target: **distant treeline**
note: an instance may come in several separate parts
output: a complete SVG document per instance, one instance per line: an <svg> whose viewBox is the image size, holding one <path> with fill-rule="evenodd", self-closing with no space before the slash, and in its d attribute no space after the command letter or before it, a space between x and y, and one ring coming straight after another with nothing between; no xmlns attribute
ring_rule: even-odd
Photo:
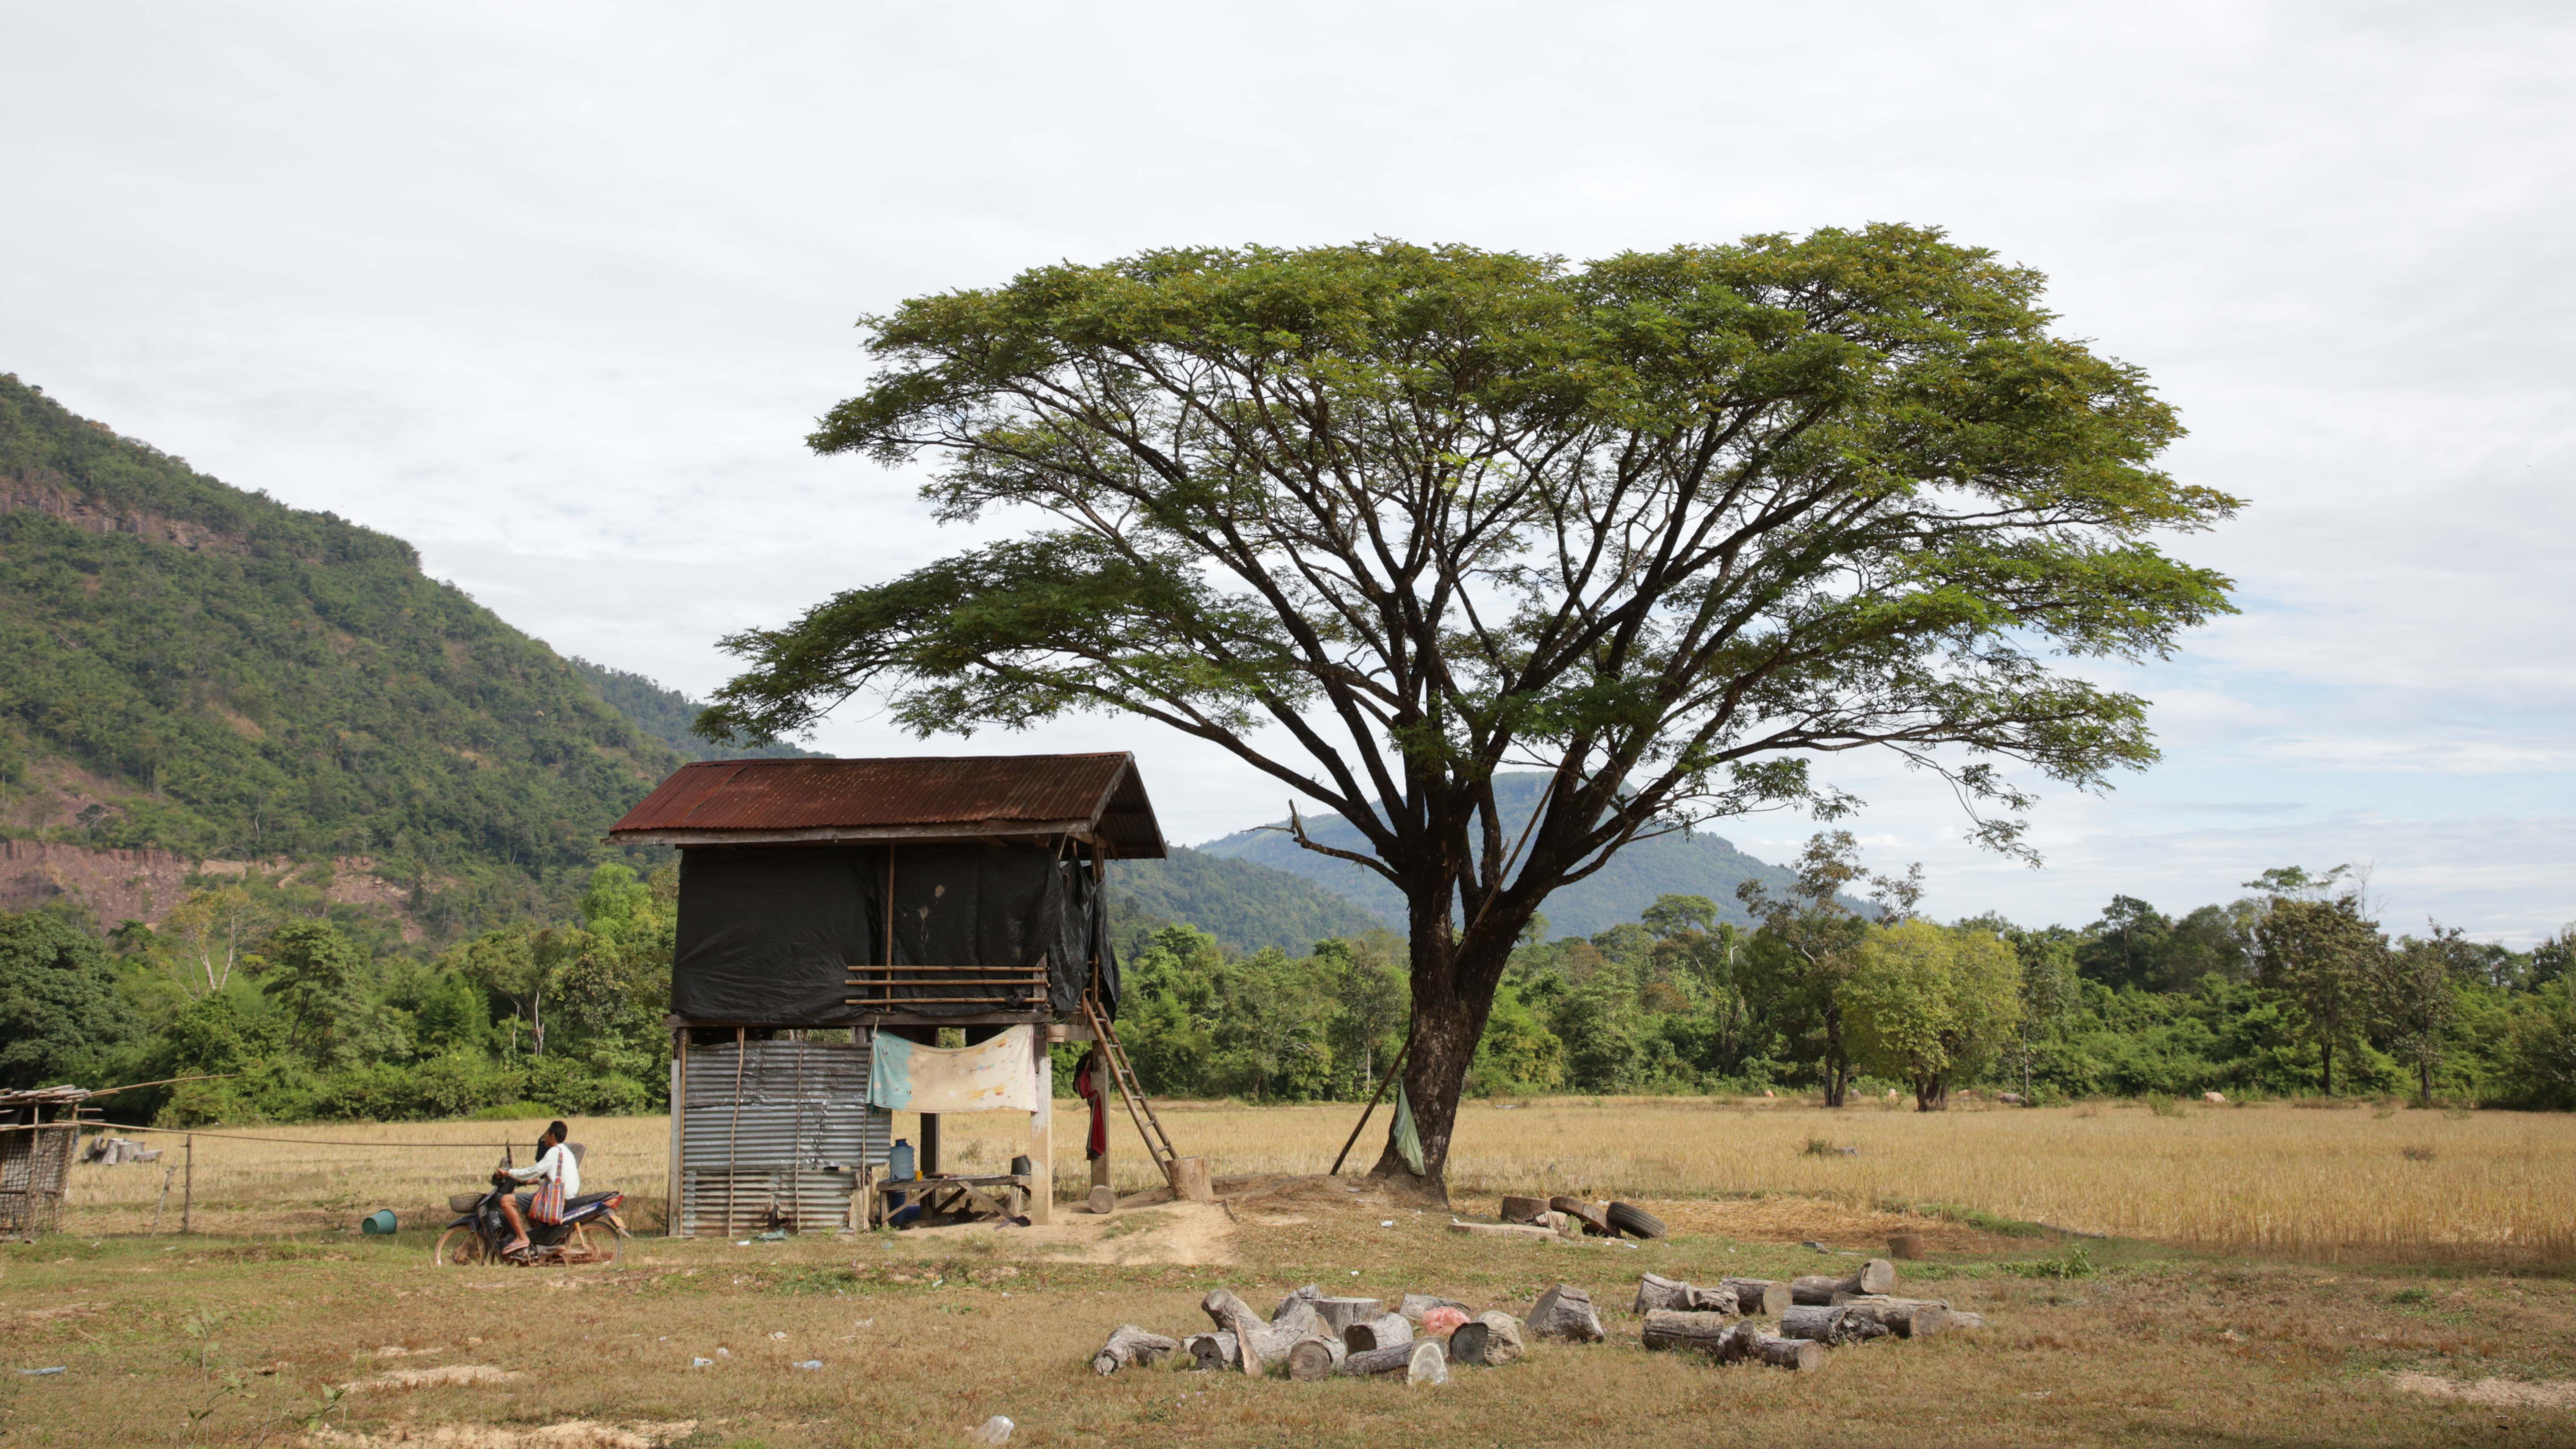
<svg viewBox="0 0 2576 1449"><path fill-rule="evenodd" d="M1637 919L1588 936L1547 939L1543 919L1512 958L1469 1076L1474 1094L1813 1092L1834 1104L1895 1090L1932 1109L1972 1084L2044 1101L2103 1095L2364 1095L2512 1107L2576 1109L2575 932L2518 953L2438 927L2390 939L2345 871L2268 870L2237 900L2172 917L2122 895L2090 926L2027 928L1990 916L1939 924L1917 914L1918 878L1865 875L1848 835L1813 840L1784 891L1748 882L1741 903L1759 925L1741 929L1702 896L1665 895ZM595 867L568 919L494 928L439 949L402 939L395 922L328 901L324 870L205 884L155 930L131 922L112 932L61 906L0 915L0 1086L213 1077L121 1098L116 1115L183 1125L219 1121L437 1118L488 1112L612 1113L663 1109L677 872ZM1410 1010L1402 939L1383 929L1242 953L1189 923L1130 919L1119 928L1126 975L1119 1030L1150 1093L1285 1102L1367 1096L1401 1047Z"/></svg>

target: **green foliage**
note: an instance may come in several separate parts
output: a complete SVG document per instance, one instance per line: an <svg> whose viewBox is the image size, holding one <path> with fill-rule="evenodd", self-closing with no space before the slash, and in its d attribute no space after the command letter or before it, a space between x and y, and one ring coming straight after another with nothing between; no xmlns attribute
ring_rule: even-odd
<svg viewBox="0 0 2576 1449"><path fill-rule="evenodd" d="M680 758L604 702L581 673L450 586L423 577L410 546L324 513L303 512L193 472L185 463L76 417L13 376L0 375L0 472L37 503L0 512L0 790L27 799L48 769L73 768L107 784L106 799L43 833L85 845L161 847L196 857L371 857L378 871L413 888L416 916L435 933L528 914L530 896L601 857L601 831Z"/></svg>
<svg viewBox="0 0 2576 1449"><path fill-rule="evenodd" d="M1943 1103L1953 1080L1973 1080L1991 1062L2017 1026L2021 1007L2020 963L2012 947L1990 930L1947 928L1919 919L1871 930L1860 945L1856 966L1842 988L1853 1025L1854 1060L1865 1069L1911 1083L1919 1108L1931 1111Z"/></svg>
<svg viewBox="0 0 2576 1449"><path fill-rule="evenodd" d="M115 992L106 952L97 940L64 918L44 911L0 912L0 1088L20 1089L80 1081L135 1031L135 1023Z"/></svg>
<svg viewBox="0 0 2576 1449"><path fill-rule="evenodd" d="M710 742L693 733L694 722L707 706L647 677L573 656L565 660L606 702L645 733L687 760L758 758L819 758L814 752L783 744L744 746Z"/></svg>
<svg viewBox="0 0 2576 1449"><path fill-rule="evenodd" d="M2073 1244L2057 1257L2003 1263L1999 1266L2008 1274L2025 1278L2065 1281L2095 1276L2100 1270L2083 1244Z"/></svg>

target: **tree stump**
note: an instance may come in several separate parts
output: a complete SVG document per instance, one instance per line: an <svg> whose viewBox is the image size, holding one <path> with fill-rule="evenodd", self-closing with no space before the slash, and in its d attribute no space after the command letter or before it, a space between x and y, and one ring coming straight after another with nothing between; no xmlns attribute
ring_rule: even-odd
<svg viewBox="0 0 2576 1449"><path fill-rule="evenodd" d="M1892 1235L1889 1239L1889 1258L1895 1260L1916 1260L1921 1258L1924 1250L1924 1239L1920 1233L1907 1232Z"/></svg>
<svg viewBox="0 0 2576 1449"><path fill-rule="evenodd" d="M1549 1210L1546 1200L1535 1197L1506 1195L1501 1200L1497 1216L1505 1223L1535 1223L1540 1214Z"/></svg>
<svg viewBox="0 0 2576 1449"><path fill-rule="evenodd" d="M1338 1340L1316 1336L1303 1339L1291 1347L1286 1356L1289 1378L1301 1382L1317 1382L1331 1377L1347 1357L1345 1346Z"/></svg>
<svg viewBox="0 0 2576 1449"><path fill-rule="evenodd" d="M1104 1377L1131 1366L1151 1367L1180 1347L1179 1340L1148 1332L1132 1324L1120 1326L1091 1360L1094 1371Z"/></svg>
<svg viewBox="0 0 2576 1449"><path fill-rule="evenodd" d="M1350 1326L1371 1321L1385 1313L1383 1300L1371 1297L1319 1297L1313 1301L1317 1313L1332 1336L1339 1338Z"/></svg>
<svg viewBox="0 0 2576 1449"><path fill-rule="evenodd" d="M1787 1281L1729 1277L1721 1280L1721 1286L1735 1294L1740 1312L1750 1315L1775 1316L1793 1304L1790 1286Z"/></svg>
<svg viewBox="0 0 2576 1449"><path fill-rule="evenodd" d="M1411 1342L1413 1338L1412 1324L1398 1313L1388 1313L1367 1322L1351 1325L1341 1334L1349 1351L1355 1354L1385 1349Z"/></svg>
<svg viewBox="0 0 2576 1449"><path fill-rule="evenodd" d="M1214 1199L1207 1159L1195 1157L1175 1158L1170 1167L1170 1182L1176 1197L1183 1201L1206 1202Z"/></svg>
<svg viewBox="0 0 2576 1449"><path fill-rule="evenodd" d="M1722 1356L1727 1350L1728 1336L1737 1321L1720 1312L1700 1312L1656 1308L1645 1311L1642 1329L1642 1344L1650 1350L1687 1349Z"/></svg>
<svg viewBox="0 0 2576 1449"><path fill-rule="evenodd" d="M1491 1328L1480 1320L1471 1320L1455 1328L1448 1336L1446 1342L1447 1357L1450 1362L1486 1366L1491 1336Z"/></svg>
<svg viewBox="0 0 2576 1449"><path fill-rule="evenodd" d="M1570 1284L1559 1284L1542 1293L1525 1323L1530 1336L1545 1339L1554 1338L1586 1342L1600 1342L1606 1338L1587 1290Z"/></svg>
<svg viewBox="0 0 2576 1449"><path fill-rule="evenodd" d="M1488 1330L1484 1345L1484 1363L1490 1367L1501 1367L1525 1357L1526 1345L1520 1320L1500 1310L1491 1310L1480 1315L1477 1321Z"/></svg>

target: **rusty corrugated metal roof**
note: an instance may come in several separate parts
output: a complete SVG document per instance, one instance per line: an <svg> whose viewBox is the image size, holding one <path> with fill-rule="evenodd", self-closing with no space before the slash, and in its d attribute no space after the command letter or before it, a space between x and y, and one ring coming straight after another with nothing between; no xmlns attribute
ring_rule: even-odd
<svg viewBox="0 0 2576 1449"><path fill-rule="evenodd" d="M693 763L676 771L613 827L609 839L629 843L712 844L821 840L1014 838L1087 831L1105 838L1120 858L1162 858L1165 848L1131 754L1103 754L861 759L754 759Z"/></svg>

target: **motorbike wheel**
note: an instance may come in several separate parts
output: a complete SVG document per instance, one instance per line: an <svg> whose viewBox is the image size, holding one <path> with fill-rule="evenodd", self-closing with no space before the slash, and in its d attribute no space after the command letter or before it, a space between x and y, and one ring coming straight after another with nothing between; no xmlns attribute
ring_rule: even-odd
<svg viewBox="0 0 2576 1449"><path fill-rule="evenodd" d="M633 1233L615 1212L606 1212L601 1215L601 1220L607 1223L618 1239L623 1240L633 1237Z"/></svg>
<svg viewBox="0 0 2576 1449"><path fill-rule="evenodd" d="M480 1266L492 1261L483 1238L473 1227L460 1225L450 1228L438 1239L434 1249L434 1263L439 1266Z"/></svg>
<svg viewBox="0 0 2576 1449"><path fill-rule="evenodd" d="M620 1236L614 1232L591 1235L588 1224L576 1226L572 1240L564 1245L566 1261L601 1266L613 1266L620 1255L622 1244Z"/></svg>

